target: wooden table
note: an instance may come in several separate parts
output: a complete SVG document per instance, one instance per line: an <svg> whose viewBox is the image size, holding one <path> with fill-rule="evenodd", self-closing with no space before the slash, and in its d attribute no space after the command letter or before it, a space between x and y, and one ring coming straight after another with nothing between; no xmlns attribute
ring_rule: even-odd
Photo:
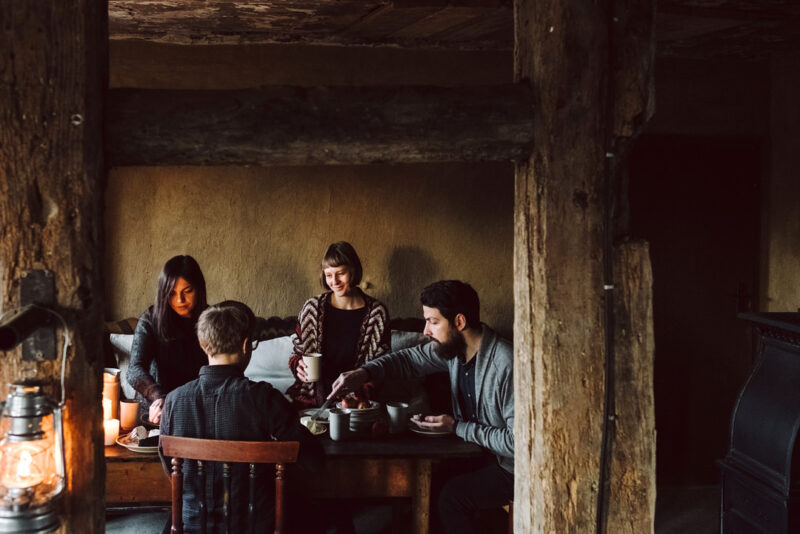
<svg viewBox="0 0 800 534"><path fill-rule="evenodd" d="M429 531L430 515L431 475L434 462L444 459L476 457L482 454L482 448L454 436L440 437L426 437L408 432L404 434L380 439L356 439L340 442L332 441L326 436L321 439L326 456L326 467L323 473L303 481L302 494L326 498L411 497L415 534L425 534ZM169 504L171 496L169 482L158 456L134 453L117 445L105 448L106 468L106 505L146 505Z"/></svg>

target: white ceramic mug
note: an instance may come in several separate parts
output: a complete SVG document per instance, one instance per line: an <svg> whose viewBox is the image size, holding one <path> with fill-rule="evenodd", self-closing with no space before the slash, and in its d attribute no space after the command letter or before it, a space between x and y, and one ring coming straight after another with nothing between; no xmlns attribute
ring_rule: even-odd
<svg viewBox="0 0 800 534"><path fill-rule="evenodd" d="M321 379L321 353L308 353L303 355L303 360L305 364L306 368L307 382L315 382Z"/></svg>
<svg viewBox="0 0 800 534"><path fill-rule="evenodd" d="M337 441L345 439L349 433L350 421L350 410L334 408L329 410L329 430L331 439Z"/></svg>

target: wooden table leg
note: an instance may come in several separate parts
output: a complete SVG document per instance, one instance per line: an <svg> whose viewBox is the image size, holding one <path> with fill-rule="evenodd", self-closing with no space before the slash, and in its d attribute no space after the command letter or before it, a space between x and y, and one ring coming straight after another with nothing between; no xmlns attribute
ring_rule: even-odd
<svg viewBox="0 0 800 534"><path fill-rule="evenodd" d="M431 482L432 464L431 460L421 459L416 461L414 492L412 498L413 532L416 534L428 534L430 527Z"/></svg>

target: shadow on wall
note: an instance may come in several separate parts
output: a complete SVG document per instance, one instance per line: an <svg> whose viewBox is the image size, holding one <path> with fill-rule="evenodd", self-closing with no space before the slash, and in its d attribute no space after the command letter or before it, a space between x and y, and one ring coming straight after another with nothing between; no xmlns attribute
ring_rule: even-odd
<svg viewBox="0 0 800 534"><path fill-rule="evenodd" d="M386 302L392 317L399 317L397 311L400 302L409 302L409 293L414 295L414 302L418 303L417 309L412 316L421 316L421 306L418 297L422 289L427 285L433 282L439 271L433 258L425 251L418 247L408 246L395 248L389 257L388 268L390 287Z"/></svg>

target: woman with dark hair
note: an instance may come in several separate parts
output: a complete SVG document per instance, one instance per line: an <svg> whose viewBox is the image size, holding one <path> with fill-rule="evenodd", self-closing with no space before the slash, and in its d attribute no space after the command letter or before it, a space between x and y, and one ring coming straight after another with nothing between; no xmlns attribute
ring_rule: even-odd
<svg viewBox="0 0 800 534"><path fill-rule="evenodd" d="M130 363L127 373L127 380L137 392L137 396L142 402L143 408L148 410L149 421L155 424L159 423L165 396L172 390L196 378L201 367L207 364L207 357L200 347L195 330L197 319L207 305L205 280L198 264L193 257L186 255L172 257L166 262L159 276L156 303L141 315L137 324L132 345Z"/></svg>
<svg viewBox="0 0 800 534"><path fill-rule="evenodd" d="M293 352L288 364L297 380L286 392L298 409L320 406L324 402L333 382L340 373L357 367L388 352L390 348L389 314L384 304L363 292L358 286L362 277L361 262L352 245L344 241L330 244L322 260L320 281L326 292L307 300L299 313ZM309 382L303 356L310 353L321 353L321 377L319 381Z"/></svg>

